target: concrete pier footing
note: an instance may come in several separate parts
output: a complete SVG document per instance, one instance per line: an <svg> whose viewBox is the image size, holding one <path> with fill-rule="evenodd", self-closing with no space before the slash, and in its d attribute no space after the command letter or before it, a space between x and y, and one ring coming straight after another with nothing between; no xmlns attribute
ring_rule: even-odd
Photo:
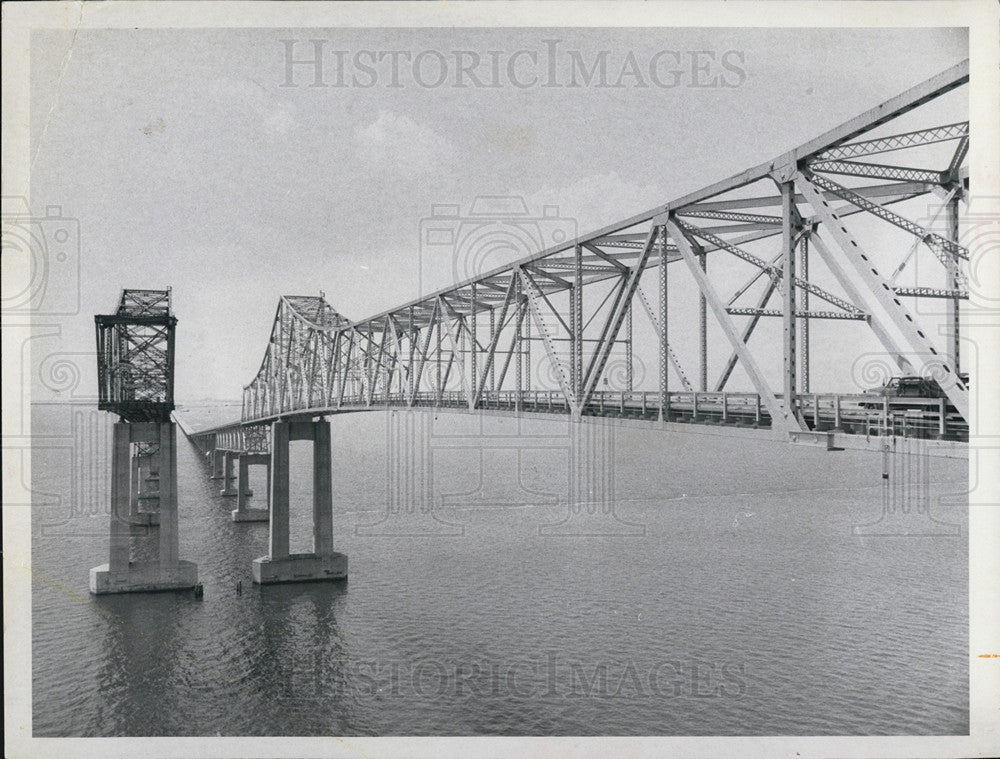
<svg viewBox="0 0 1000 759"><path fill-rule="evenodd" d="M269 522L269 509L246 508L242 510L238 509L232 510L231 517L233 522Z"/></svg>
<svg viewBox="0 0 1000 759"><path fill-rule="evenodd" d="M273 559L264 556L253 561L253 581L258 584L274 584L294 582L322 581L344 579L348 574L348 557L344 554L335 552L327 556L318 556L314 554L292 554L283 558Z"/></svg>
<svg viewBox="0 0 1000 759"><path fill-rule="evenodd" d="M129 562L127 568L112 570L108 563L90 569L90 592L94 594L110 594L117 593L166 591L191 589L197 585L198 577L197 565L189 561L180 560L174 565L163 565L159 562Z"/></svg>
<svg viewBox="0 0 1000 759"><path fill-rule="evenodd" d="M92 569L90 573L90 591L95 594L118 593L189 589L197 586L197 567L193 562L179 560L176 459L176 426L170 422L117 422L113 429L110 537L109 562ZM149 470L158 472L159 489L155 491L158 513L137 510L142 496L139 488L143 481L140 472L143 466L133 464L139 444L150 444L155 451L156 460ZM159 525L156 537L157 559L136 563L131 560L130 539L137 529Z"/></svg>
<svg viewBox="0 0 1000 759"><path fill-rule="evenodd" d="M271 429L269 495L269 554L253 561L253 581L260 585L294 582L345 580L348 570L347 556L333 551L332 472L332 460L330 423L326 421L282 422L273 423ZM290 443L294 440L307 440L313 442L313 552L291 554L289 548L290 486Z"/></svg>

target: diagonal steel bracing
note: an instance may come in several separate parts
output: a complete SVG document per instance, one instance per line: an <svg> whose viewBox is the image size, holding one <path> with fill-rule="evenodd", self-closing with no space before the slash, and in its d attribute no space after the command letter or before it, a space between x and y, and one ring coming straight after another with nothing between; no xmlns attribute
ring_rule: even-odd
<svg viewBox="0 0 1000 759"><path fill-rule="evenodd" d="M737 354L762 402L767 408L770 414L772 427L789 431L798 430L799 426L794 416L778 402L755 360L742 340L725 309L724 305L699 264L692 242L674 220L670 219L666 222L670 236L678 246L682 256L698 287L723 330L733 349Z"/></svg>
<svg viewBox="0 0 1000 759"><path fill-rule="evenodd" d="M866 295L870 303L880 311L882 315L873 313L871 320L890 323L902 337L908 352L906 358L914 368L924 376L934 376L939 365L947 376L941 384L954 406L963 417L968 418L968 395L964 386L946 357L941 357L933 343L918 325L909 310L892 291L886 280L880 274L863 248L841 222L839 217L822 198L820 190L808 179L800 174L794 182L823 222L824 231L829 233L837 243L841 253L840 259L850 266L868 288Z"/></svg>

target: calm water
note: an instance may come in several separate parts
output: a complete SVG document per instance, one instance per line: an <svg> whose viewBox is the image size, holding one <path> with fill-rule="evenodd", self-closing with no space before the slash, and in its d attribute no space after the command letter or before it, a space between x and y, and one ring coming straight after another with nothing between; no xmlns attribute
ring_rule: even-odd
<svg viewBox="0 0 1000 759"><path fill-rule="evenodd" d="M515 438L516 421L445 415L411 433L397 430L383 412L334 418L335 544L351 558L348 582L259 588L251 582L251 560L266 553L267 524L232 524L233 499L220 497L203 458L181 436L178 453L182 558L197 562L205 598L185 593L92 598L88 593L88 568L107 561L107 428L100 415L82 407L35 406L33 431L52 443L33 451L33 728L35 736L521 734L575 735L954 734L968 733L968 590L964 460L931 458L930 517L915 512L874 532L930 532L922 537L858 537L851 528L880 520L882 460L877 453L824 451L706 435L618 429L613 435L613 468L592 463L591 488L614 488L614 515L571 514L566 507L567 454L564 424L534 421L521 428L531 438ZM389 514L387 508L421 489L405 470L409 455L421 455L435 513ZM308 455L293 449L295 494L307 498ZM293 526L293 548L308 549L309 530L304 499ZM259 502L264 492L262 469L254 484Z"/></svg>

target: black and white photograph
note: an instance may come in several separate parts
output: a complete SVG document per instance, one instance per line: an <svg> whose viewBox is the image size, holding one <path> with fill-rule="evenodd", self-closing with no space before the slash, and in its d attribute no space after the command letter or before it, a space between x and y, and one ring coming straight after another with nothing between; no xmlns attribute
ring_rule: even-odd
<svg viewBox="0 0 1000 759"><path fill-rule="evenodd" d="M17 3L3 4L3 491L5 754L12 757L555 757L570 756L985 757L999 754L1000 228L1000 13L988 2L669 2Z"/></svg>

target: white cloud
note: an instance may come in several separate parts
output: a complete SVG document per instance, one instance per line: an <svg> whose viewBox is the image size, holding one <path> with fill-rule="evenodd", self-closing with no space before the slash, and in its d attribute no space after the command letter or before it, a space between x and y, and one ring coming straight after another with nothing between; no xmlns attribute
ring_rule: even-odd
<svg viewBox="0 0 1000 759"><path fill-rule="evenodd" d="M358 149L358 157L365 165L368 170L398 173L410 178L423 175L444 173L451 165L455 151L449 141L431 129L414 121L406 115L397 114L383 109L373 123L358 127L354 130L354 139Z"/></svg>

